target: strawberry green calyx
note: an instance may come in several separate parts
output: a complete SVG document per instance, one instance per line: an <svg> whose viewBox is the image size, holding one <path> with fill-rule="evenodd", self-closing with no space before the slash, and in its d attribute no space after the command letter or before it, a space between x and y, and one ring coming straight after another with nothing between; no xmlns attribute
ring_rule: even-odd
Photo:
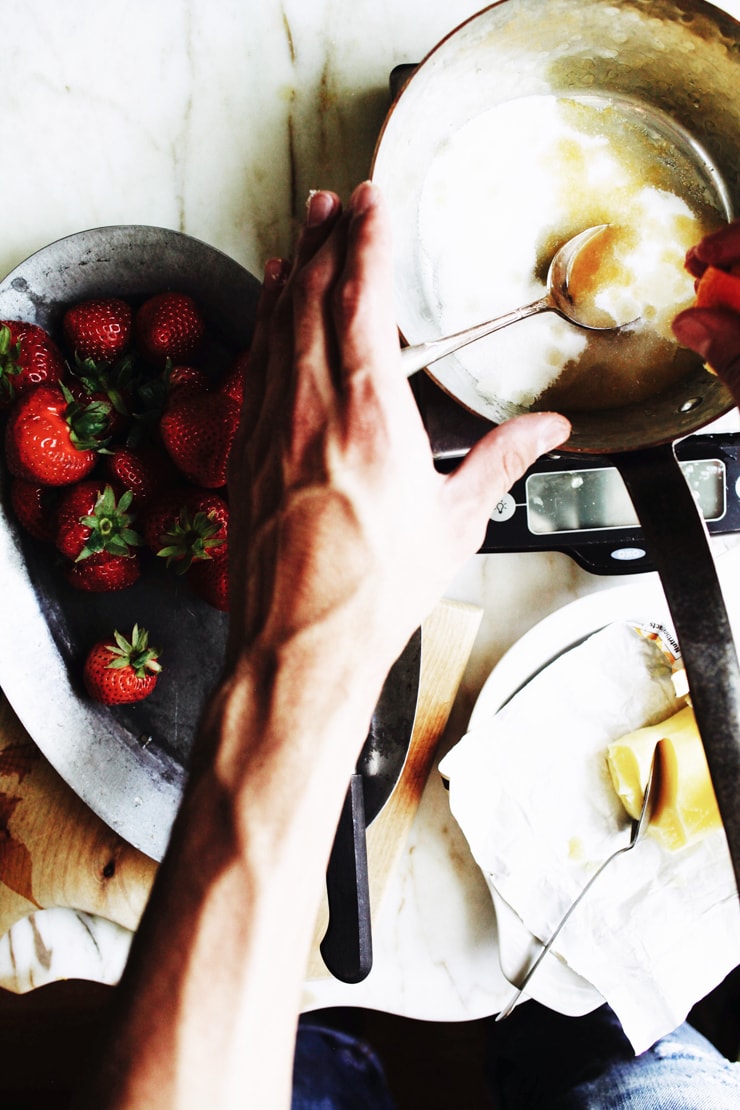
<svg viewBox="0 0 740 1110"><path fill-rule="evenodd" d="M140 535L130 527L133 517L128 511L133 496L131 491L125 491L117 502L113 488L107 484L98 497L91 514L80 517L80 523L90 529L90 534L75 561L80 561L95 553L106 551L113 555L129 556L132 547L140 545L142 541Z"/></svg>
<svg viewBox="0 0 740 1110"><path fill-rule="evenodd" d="M140 376L134 380L132 389L133 399L133 416L135 421L133 433L129 438L139 442L158 425L167 403L173 392L184 384L203 392L209 389L209 380L204 371L192 367L174 363L168 358L161 372L154 376L150 374Z"/></svg>
<svg viewBox="0 0 740 1110"><path fill-rule="evenodd" d="M20 342L14 342L10 328L4 325L0 328L0 388L7 399L12 400L15 394L13 378L20 373L19 359L20 355Z"/></svg>
<svg viewBox="0 0 740 1110"><path fill-rule="evenodd" d="M128 667L132 669L137 678L145 678L148 673L157 674L163 670L158 660L159 650L149 646L149 632L135 624L129 641L118 630L114 631L115 644L107 644L106 647L112 657L107 667L111 669L122 669Z"/></svg>
<svg viewBox="0 0 740 1110"><path fill-rule="evenodd" d="M194 562L212 558L212 554L225 543L222 531L223 526L213 513L198 511L191 515L187 508L182 508L176 522L162 537L164 545L157 553L159 557L166 558L168 566L173 565L177 573L185 574Z"/></svg>
<svg viewBox="0 0 740 1110"><path fill-rule="evenodd" d="M70 439L74 447L79 451L91 450L105 454L109 440L107 435L110 419L112 404L107 401L78 401L64 384L60 383L59 387L67 403L64 416L70 430Z"/></svg>
<svg viewBox="0 0 740 1110"><path fill-rule="evenodd" d="M88 395L104 393L115 411L124 416L129 415L129 405L123 395L132 390L136 382L134 360L131 354L126 354L118 362L111 364L104 361L97 362L91 358L82 359L78 356L75 357L74 376L81 384Z"/></svg>

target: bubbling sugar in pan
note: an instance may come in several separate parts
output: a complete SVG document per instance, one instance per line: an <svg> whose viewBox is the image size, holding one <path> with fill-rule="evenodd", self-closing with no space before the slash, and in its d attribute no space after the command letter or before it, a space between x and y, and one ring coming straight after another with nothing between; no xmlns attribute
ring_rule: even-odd
<svg viewBox="0 0 740 1110"><path fill-rule="evenodd" d="M694 149L686 149L675 133L631 102L591 97L530 96L500 104L472 120L454 134L429 166L420 202L419 231L424 261L424 293L441 335L451 333L534 301L543 296L548 265L559 245L588 226L610 224L573 280L597 307L620 321L636 319L626 328L601 334L581 330L550 312L513 325L459 352L456 357L476 380L479 393L529 407L538 400L571 408L607 407L643 398L686 371L685 355L673 341L670 324L676 313L693 302L693 280L683 266L685 251L724 219L707 166Z"/></svg>

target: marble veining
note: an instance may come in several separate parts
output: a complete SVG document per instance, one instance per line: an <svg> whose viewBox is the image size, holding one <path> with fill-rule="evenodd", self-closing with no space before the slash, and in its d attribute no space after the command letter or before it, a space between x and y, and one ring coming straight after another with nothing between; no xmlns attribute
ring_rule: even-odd
<svg viewBox="0 0 740 1110"><path fill-rule="evenodd" d="M79 978L114 985L119 979L127 958L132 933L104 919L62 908L53 908L34 912L20 921L0 939L0 987L20 994L58 980Z"/></svg>
<svg viewBox="0 0 740 1110"><path fill-rule="evenodd" d="M36 249L67 234L103 224L144 223L180 229L220 248L259 275L268 256L290 254L310 188L332 188L344 196L369 173L376 139L390 101L388 77L395 65L421 60L442 37L484 5L473 0L187 0L68 0L62 5L49 0L0 1L5 52L0 98L4 155L3 202L0 208L0 274L4 275ZM438 776L432 772L405 854L376 914L374 970L364 984L350 988L328 979L305 984L304 1008L355 1003L431 1019L464 1019L492 1012L509 995L497 959L495 917L485 884L452 817ZM462 735L477 694L496 661L536 622L568 602L622 581L591 576L562 554L537 554L474 557L449 585L447 596L483 606L485 616L442 746L443 751ZM115 983L125 962L131 934L103 920L63 909L34 912L0 939L0 985L20 992L57 978L80 976ZM740 18L740 0L725 0L720 6Z"/></svg>
<svg viewBox="0 0 740 1110"><path fill-rule="evenodd" d="M422 10L414 0L348 5L338 0L266 2L160 0L155 7L143 0L75 0L61 7L46 0L31 0L19 6L5 0L1 5L8 49L6 79L0 92L5 144L19 172L6 175L0 225L0 272L5 273L35 249L65 234L106 223L153 223L186 231L222 248L258 274L270 254L289 254L309 188L330 187L346 196L355 183L368 175L373 146L389 102L388 73L398 61L419 60L447 30L477 10L473 2L432 3Z"/></svg>

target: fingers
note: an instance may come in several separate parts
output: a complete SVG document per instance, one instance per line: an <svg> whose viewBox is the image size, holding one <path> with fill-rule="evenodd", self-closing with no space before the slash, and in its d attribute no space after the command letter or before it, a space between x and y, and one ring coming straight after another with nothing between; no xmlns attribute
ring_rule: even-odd
<svg viewBox="0 0 740 1110"><path fill-rule="evenodd" d="M341 214L341 204L338 196L333 192L326 190L311 191L306 204L306 215L303 229L297 245L294 270L298 271L310 261L327 238Z"/></svg>
<svg viewBox="0 0 740 1110"><path fill-rule="evenodd" d="M740 315L729 310L710 308L691 308L679 314L673 322L673 332L681 345L697 352L722 379L732 393L736 404L740 404ZM727 269L740 265L740 220L737 220L705 238L686 254L686 268L695 278L701 278L708 267Z"/></svg>
<svg viewBox="0 0 740 1110"><path fill-rule="evenodd" d="M398 355L398 342L392 305L392 268L389 220L377 188L366 181L354 191L345 213L341 214L338 198L329 193L317 193L310 198L306 225L299 245L295 268L288 287L292 299L295 330L295 357L300 375L322 365L327 371L326 384L337 385L336 371L342 379L372 364L394 376ZM322 384L317 378L313 384L318 389Z"/></svg>
<svg viewBox="0 0 740 1110"><path fill-rule="evenodd" d="M284 259L275 258L266 262L263 284L257 306L255 328L251 343L243 395L239 429L230 457L229 482L239 497L238 488L241 479L249 469L247 452L248 444L253 446L258 436L259 428L269 422L272 405L270 399L269 365L271 350L271 335L277 304L288 277L290 266ZM247 484L251 484L250 476L246 475Z"/></svg>
<svg viewBox="0 0 740 1110"><path fill-rule="evenodd" d="M374 375L395 381L404 379L399 366L399 346L393 306L393 276L390 221L379 190L371 182L364 182L356 188L348 205L347 249L344 267L338 282L333 301L333 316L341 357L341 370L344 382L372 366Z"/></svg>
<svg viewBox="0 0 740 1110"><path fill-rule="evenodd" d="M333 385L335 356L336 352L330 310L330 300L334 285L343 265L345 246L346 218L341 218L322 245L302 267L297 267L291 280L292 318L294 333L294 354L298 380L305 377L313 381L320 392Z"/></svg>
<svg viewBox="0 0 740 1110"><path fill-rule="evenodd" d="M269 347L269 337L272 319L279 297L287 280L290 268L287 262L280 258L273 258L266 262L262 287L257 307L255 328L250 349L248 367L248 379L244 393L241 418L241 435L247 437L251 434L256 424L264 402L267 383L267 371Z"/></svg>
<svg viewBox="0 0 740 1110"><path fill-rule="evenodd" d="M330 191L316 191L310 195L307 202L305 223L297 245L295 259L284 293L277 306L270 335L270 349L271 359L270 378L273 383L279 378L278 386L283 392L293 371L293 363L304 337L303 329L296 328L296 304L304 302L305 296L302 292L306 280L305 276L317 254L325 244L341 215L341 205L338 197Z"/></svg>
<svg viewBox="0 0 740 1110"><path fill-rule="evenodd" d="M680 344L697 352L722 379L732 393L736 403L740 405L740 314L718 309L691 308L678 315L673 322L673 331Z"/></svg>
<svg viewBox="0 0 740 1110"><path fill-rule="evenodd" d="M317 193L310 200L307 218L308 224L301 238L296 264L286 291L286 298L290 312L290 327L293 337L293 359L294 371L292 409L286 449L286 465L289 471L299 473L318 464L312 453L336 403L336 375L337 351L330 310L331 298L335 283L344 263L347 219L333 194Z"/></svg>
<svg viewBox="0 0 740 1110"><path fill-rule="evenodd" d="M541 455L563 445L570 434L570 422L564 417L555 413L532 413L513 418L491 431L473 447L459 467L447 478L447 492L451 511L457 519L462 543L470 543L470 532L480 535L498 501Z"/></svg>
<svg viewBox="0 0 740 1110"><path fill-rule="evenodd" d="M700 278L709 265L721 268L726 268L740 262L740 220L737 220L705 238L688 252L686 258L686 267L693 276Z"/></svg>

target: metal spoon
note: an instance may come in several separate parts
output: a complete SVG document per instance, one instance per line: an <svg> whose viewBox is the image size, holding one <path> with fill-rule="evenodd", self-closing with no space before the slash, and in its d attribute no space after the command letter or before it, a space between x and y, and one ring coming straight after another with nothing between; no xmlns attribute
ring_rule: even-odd
<svg viewBox="0 0 740 1110"><path fill-rule="evenodd" d="M527 985L547 954L573 912L599 877L614 859L632 850L642 838L654 814L661 789L661 769L663 765L663 740L659 740L654 751L649 772L640 813L637 819L633 820L629 842L610 855L600 866L571 905L531 965L507 1004L494 1019L499 1023L510 1015Z"/></svg>
<svg viewBox="0 0 740 1110"><path fill-rule="evenodd" d="M449 336L401 349L402 366L407 377L419 370L469 344L511 324L545 311L552 311L575 325L589 330L600 331L616 330L633 320L616 322L590 303L586 304L573 297L570 286L574 265L579 254L595 237L603 233L610 225L604 224L588 228L570 239L556 252L550 264L547 277L547 291L542 298L516 310Z"/></svg>

